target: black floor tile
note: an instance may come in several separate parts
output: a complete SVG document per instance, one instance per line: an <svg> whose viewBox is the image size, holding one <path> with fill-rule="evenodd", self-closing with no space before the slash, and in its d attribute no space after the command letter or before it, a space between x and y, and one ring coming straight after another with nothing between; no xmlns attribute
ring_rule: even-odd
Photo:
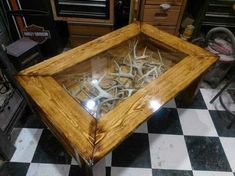
<svg viewBox="0 0 235 176"><path fill-rule="evenodd" d="M150 154L149 147L148 134L136 133L134 133L127 139L116 149L113 151L112 156L112 166L123 167L134 167L147 168L151 168Z"/></svg>
<svg viewBox="0 0 235 176"><path fill-rule="evenodd" d="M86 176L86 174L84 172L79 166L75 165L71 165L70 169L69 176Z"/></svg>
<svg viewBox="0 0 235 176"><path fill-rule="evenodd" d="M178 113L176 109L164 108L161 109L152 115L152 116L148 121L148 129L149 133L153 133L170 134L176 134L181 135L183 134L181 126L179 119Z"/></svg>
<svg viewBox="0 0 235 176"><path fill-rule="evenodd" d="M45 126L37 115L30 114L26 114L16 123L15 127L18 128L38 128L43 129L47 127Z"/></svg>
<svg viewBox="0 0 235 176"><path fill-rule="evenodd" d="M85 174L84 170L81 169L80 166L75 165L71 165L70 169L69 176L86 176L86 172ZM111 168L110 167L106 167L106 176L111 176Z"/></svg>
<svg viewBox="0 0 235 176"><path fill-rule="evenodd" d="M200 137L186 136L185 138L188 150L191 163L193 169L196 170L201 170L220 171L231 171L231 169L223 149L221 144L219 138L213 137Z"/></svg>
<svg viewBox="0 0 235 176"><path fill-rule="evenodd" d="M193 175L192 171L188 171L174 170L161 170L153 169L152 172L152 176L193 176Z"/></svg>
<svg viewBox="0 0 235 176"><path fill-rule="evenodd" d="M70 164L71 162L71 158L60 143L57 140L49 130L44 130L42 134L35 152L32 162L35 163L45 163L64 164Z"/></svg>
<svg viewBox="0 0 235 176"><path fill-rule="evenodd" d="M106 176L111 176L111 167L106 167Z"/></svg>
<svg viewBox="0 0 235 176"><path fill-rule="evenodd" d="M235 124L233 124L233 125L229 130L228 125L230 124L231 120L228 118L230 117L228 113L224 111L218 111L210 110L209 112L211 116L214 123L216 129L219 136L224 137L235 137Z"/></svg>
<svg viewBox="0 0 235 176"><path fill-rule="evenodd" d="M175 99L176 104L177 108L183 108L198 109L207 109L207 107L205 103L201 93L200 90L199 90L195 98L194 99L193 103L190 105L185 106L184 104L183 106L180 100L179 101L180 97L181 96L177 96Z"/></svg>
<svg viewBox="0 0 235 176"><path fill-rule="evenodd" d="M11 162L7 162L5 163L1 166L0 167L0 176L25 176L27 172L29 167L29 163L19 163Z"/></svg>

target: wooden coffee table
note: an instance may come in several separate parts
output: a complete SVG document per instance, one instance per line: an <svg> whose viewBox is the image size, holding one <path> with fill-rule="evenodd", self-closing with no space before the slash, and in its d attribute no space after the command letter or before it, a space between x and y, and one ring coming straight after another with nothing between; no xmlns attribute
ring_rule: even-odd
<svg viewBox="0 0 235 176"><path fill-rule="evenodd" d="M98 162L125 140L134 130L148 119L152 114L181 92L182 103L190 103L193 99L198 88L198 85L205 72L217 61L217 57L201 48L187 42L147 24L136 22L102 37L54 57L34 66L22 71L17 75L17 79L32 99L38 110L43 121L74 158L82 161L83 165L87 168L88 174L92 175L92 170L97 175L105 175L100 171L96 171L103 167L95 167L103 164ZM108 95L100 90L98 92L96 84L102 84L102 89L107 90L107 86L113 90L115 90L111 98L107 100ZM127 72L131 77L119 76ZM135 66L134 61L138 62L141 66ZM148 71L153 68L154 71Z"/></svg>

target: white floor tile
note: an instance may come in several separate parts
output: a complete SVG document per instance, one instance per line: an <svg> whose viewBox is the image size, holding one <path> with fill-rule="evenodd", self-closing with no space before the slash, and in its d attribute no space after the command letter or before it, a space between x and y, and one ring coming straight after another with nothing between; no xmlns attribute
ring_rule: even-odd
<svg viewBox="0 0 235 176"><path fill-rule="evenodd" d="M34 155L34 153L38 144L40 137L42 133L43 129L35 129L23 128L19 134L19 135L16 140L15 144L16 150L12 158L11 159L12 162L24 162L29 163L31 162Z"/></svg>
<svg viewBox="0 0 235 176"><path fill-rule="evenodd" d="M169 108L176 108L176 104L174 99L171 100L162 107Z"/></svg>
<svg viewBox="0 0 235 176"><path fill-rule="evenodd" d="M94 173L93 176L105 176L106 174L106 160L105 159L107 158L103 158L97 162L92 168L92 172Z"/></svg>
<svg viewBox="0 0 235 176"><path fill-rule="evenodd" d="M72 165L81 165L80 162L81 161L77 161L73 158L72 157L71 164Z"/></svg>
<svg viewBox="0 0 235 176"><path fill-rule="evenodd" d="M127 167L129 168L116 167L112 167L111 170L111 175L114 176L152 176L152 171L151 169L137 168L133 168Z"/></svg>
<svg viewBox="0 0 235 176"><path fill-rule="evenodd" d="M140 126L133 132L137 133L148 133L148 131L147 122L144 123Z"/></svg>
<svg viewBox="0 0 235 176"><path fill-rule="evenodd" d="M109 153L109 154L105 156L105 159L106 167L111 167L112 159L112 152Z"/></svg>
<svg viewBox="0 0 235 176"><path fill-rule="evenodd" d="M183 170L191 170L191 164L189 158L188 152L187 150L185 141L183 136L175 135L169 135L153 134L149 134L150 149L151 159L152 168L155 169L162 169Z"/></svg>
<svg viewBox="0 0 235 176"><path fill-rule="evenodd" d="M190 109L177 109L179 116L183 132L184 135L199 136L218 136L216 129L212 120L210 114L208 110Z"/></svg>
<svg viewBox="0 0 235 176"><path fill-rule="evenodd" d="M231 138L221 137L220 140L224 149L225 153L230 164L230 166L233 172L235 172L235 138Z"/></svg>
<svg viewBox="0 0 235 176"><path fill-rule="evenodd" d="M224 109L221 105L218 98L217 99L213 104L211 104L209 103L219 91L219 89L200 89L204 100L208 109L211 110L224 110ZM235 104L234 104L232 99L230 95L227 93L226 92L223 96L224 104L225 102L227 106L228 104L229 109L233 111L235 111Z"/></svg>
<svg viewBox="0 0 235 176"><path fill-rule="evenodd" d="M50 164L43 164L35 163L31 163L27 173L26 176L67 176L69 175L70 165L64 165L58 164L60 165Z"/></svg>
<svg viewBox="0 0 235 176"><path fill-rule="evenodd" d="M196 176L234 176L233 173L229 172L221 172L207 171L193 171L193 175Z"/></svg>

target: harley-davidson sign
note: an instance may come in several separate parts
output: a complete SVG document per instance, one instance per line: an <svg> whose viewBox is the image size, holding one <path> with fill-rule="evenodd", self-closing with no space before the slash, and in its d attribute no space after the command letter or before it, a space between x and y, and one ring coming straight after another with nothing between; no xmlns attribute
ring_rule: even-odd
<svg viewBox="0 0 235 176"><path fill-rule="evenodd" d="M44 29L44 27L41 27L33 24L31 25L26 27L24 31L23 30L23 35L24 37L28 37L32 40L37 42L41 44L45 42L46 40L51 38L50 31Z"/></svg>

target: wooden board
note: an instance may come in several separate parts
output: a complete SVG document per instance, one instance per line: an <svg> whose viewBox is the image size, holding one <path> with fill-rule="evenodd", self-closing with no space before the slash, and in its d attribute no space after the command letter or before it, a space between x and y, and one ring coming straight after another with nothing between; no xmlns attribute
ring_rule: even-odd
<svg viewBox="0 0 235 176"><path fill-rule="evenodd" d="M95 149L94 154L94 160L98 160L105 156L109 152L111 151L117 146L135 130L135 129L149 118L151 114L156 111L166 103L173 98L180 92L190 85L193 80L197 79L197 77L205 72L208 65L215 61L214 57L207 57L205 62L200 58L189 56L175 66L170 69L165 73L157 79L138 92L122 103L117 106L114 110L107 114L102 118L98 121L96 137ZM155 108L150 107L152 102L155 106Z"/></svg>
<svg viewBox="0 0 235 176"><path fill-rule="evenodd" d="M94 137L94 133L96 121L85 111L71 98L55 80L50 77L44 77L38 76L34 77L22 76L17 76L17 79L38 106L45 116L43 121L46 121L46 125L48 125L53 132L58 134L62 141L66 141L70 146L70 150L74 150L74 153L78 152L86 161L89 161L93 151Z"/></svg>
<svg viewBox="0 0 235 176"><path fill-rule="evenodd" d="M183 4L183 0L146 0L146 2L145 3L149 5L158 4L169 3L171 5L182 5Z"/></svg>
<svg viewBox="0 0 235 176"><path fill-rule="evenodd" d="M53 132L69 152L75 157L79 154L86 162L90 167L119 145L124 140L140 125L150 117L152 113L195 82L217 61L217 57L201 48L180 39L174 36L145 23L135 23L130 25L76 48L22 71L17 75L17 79L42 112L44 122ZM106 114L100 119L96 120L85 111L62 87L55 78L56 75L84 61L88 61L92 57L96 56L140 34L148 38L151 45L155 45L160 48L165 48L170 51L175 52L182 53L183 58L167 71L159 77L127 99L119 104L111 111Z"/></svg>
<svg viewBox="0 0 235 176"><path fill-rule="evenodd" d="M174 26L156 26L157 28L164 31L177 36L176 31L176 27Z"/></svg>
<svg viewBox="0 0 235 176"><path fill-rule="evenodd" d="M75 23L68 23L68 28L70 35L74 35L91 36L101 36L111 32L113 29L112 27L108 26L103 26L87 25L83 25Z"/></svg>

